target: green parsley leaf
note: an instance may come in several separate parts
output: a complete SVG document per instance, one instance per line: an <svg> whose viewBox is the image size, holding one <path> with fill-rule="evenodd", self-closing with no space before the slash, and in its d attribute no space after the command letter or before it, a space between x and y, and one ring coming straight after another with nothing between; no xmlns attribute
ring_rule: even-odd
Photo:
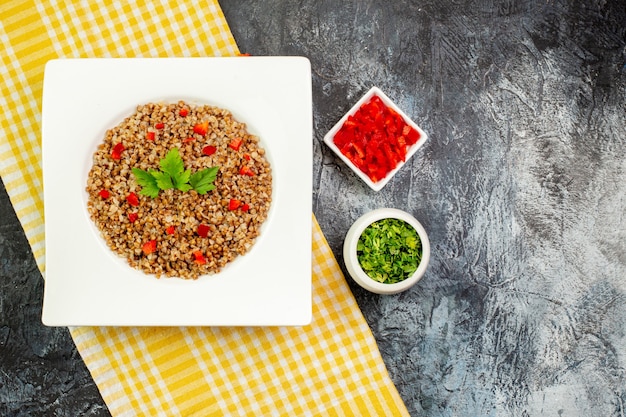
<svg viewBox="0 0 626 417"><path fill-rule="evenodd" d="M172 178L169 173L163 172L154 171L152 174L156 181L157 185L161 190L165 190L169 189L174 188Z"/></svg>
<svg viewBox="0 0 626 417"><path fill-rule="evenodd" d="M213 183L216 178L219 167L211 167L213 168L208 168L198 171L191 176L189 181L191 186L200 194L207 194L205 193L212 190L216 187Z"/></svg>
<svg viewBox="0 0 626 417"><path fill-rule="evenodd" d="M190 180L191 175L191 171L189 170L185 170L176 177L173 178L174 184L174 186L178 189L182 191L187 191L192 188L191 187L187 187ZM188 189L183 189L186 188Z"/></svg>
<svg viewBox="0 0 626 417"><path fill-rule="evenodd" d="M184 170L184 166L183 161L179 153L178 148L173 148L166 154L165 158L160 161L161 170L165 173L169 174L172 178L176 178L182 174Z"/></svg>
<svg viewBox="0 0 626 417"><path fill-rule="evenodd" d="M161 171L153 170L146 171L134 167L132 171L136 178L137 182L142 188L140 194L155 198L161 190L165 190L174 188L184 192L194 189L200 194L205 194L215 188L214 181L216 177L219 167L207 168L192 174L190 170L185 170L183 161L179 153L178 148L172 148L160 162Z"/></svg>
<svg viewBox="0 0 626 417"><path fill-rule="evenodd" d="M151 172L146 171L136 168L132 168L132 172L135 176L138 184L142 187L140 194L154 198L158 195L160 189L159 188L156 181Z"/></svg>
<svg viewBox="0 0 626 417"><path fill-rule="evenodd" d="M179 190L183 192L186 192L192 189L192 186L189 184L181 184L176 188Z"/></svg>

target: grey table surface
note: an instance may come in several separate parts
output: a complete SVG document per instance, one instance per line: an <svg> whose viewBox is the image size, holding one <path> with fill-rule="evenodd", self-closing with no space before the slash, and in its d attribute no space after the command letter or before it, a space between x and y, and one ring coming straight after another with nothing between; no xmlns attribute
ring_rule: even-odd
<svg viewBox="0 0 626 417"><path fill-rule="evenodd" d="M310 58L313 76L313 211L342 269L341 242L351 223L363 213L381 207L396 207L412 213L427 228L434 252L425 278L408 292L393 296L376 296L349 283L375 337L391 377L412 416L626 416L626 4L623 0L419 1L226 1L220 3L241 51L256 55L298 55ZM6 192L0 187L0 416L97 416L109 414L66 329L44 327L40 322L43 282ZM431 135L428 142L381 192L372 192L321 142L324 135L351 105L374 84L379 87Z"/></svg>

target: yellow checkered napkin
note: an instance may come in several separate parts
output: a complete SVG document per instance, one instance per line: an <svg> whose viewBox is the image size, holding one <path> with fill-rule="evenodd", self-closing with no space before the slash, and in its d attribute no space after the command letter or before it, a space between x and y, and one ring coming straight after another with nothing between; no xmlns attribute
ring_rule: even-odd
<svg viewBox="0 0 626 417"><path fill-rule="evenodd" d="M50 0L32 1L0 0L0 110L0 172L40 268L44 268L44 243L40 129L41 125L41 106L44 66L48 60L58 58L130 57L170 57L223 56L236 55L238 50L217 1L164 1L138 5L131 2L90 1L80 2Z"/></svg>
<svg viewBox="0 0 626 417"><path fill-rule="evenodd" d="M72 335L102 394L114 415L251 416L305 416L309 415L340 416L389 416L408 415L403 403L389 378L373 338L318 225L313 218L313 322L307 327L204 328L80 328L72 330Z"/></svg>
<svg viewBox="0 0 626 417"><path fill-rule="evenodd" d="M313 322L307 327L233 328L70 328L71 334L104 399L113 415L141 416L280 415L367 415L388 416L409 415L386 371L373 337L349 289L317 223L313 217ZM40 131L44 63L53 58L114 57L223 56L237 54L238 50L217 1L160 2L145 4L97 1L78 4L43 0L39 2L4 1L0 7L0 167L0 173L41 270L45 268Z"/></svg>

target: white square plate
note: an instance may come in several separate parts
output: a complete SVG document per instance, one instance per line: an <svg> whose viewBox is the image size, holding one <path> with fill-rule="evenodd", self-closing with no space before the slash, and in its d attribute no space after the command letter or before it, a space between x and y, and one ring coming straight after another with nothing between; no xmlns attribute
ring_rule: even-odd
<svg viewBox="0 0 626 417"><path fill-rule="evenodd" d="M42 321L48 326L242 326L305 325L311 321L311 278L312 146L312 99L310 62L302 57L238 57L234 58L113 59L69 59L48 61L45 69L42 110L42 140L45 218L46 270ZM134 269L107 247L87 212L86 182L94 151L106 132L134 112L137 105L152 102L174 102L182 99L190 103L209 104L230 110L236 119L247 124L248 130L259 137L272 166L273 182L272 205L259 237L251 250L228 265L220 273L193 280L155 277Z"/></svg>

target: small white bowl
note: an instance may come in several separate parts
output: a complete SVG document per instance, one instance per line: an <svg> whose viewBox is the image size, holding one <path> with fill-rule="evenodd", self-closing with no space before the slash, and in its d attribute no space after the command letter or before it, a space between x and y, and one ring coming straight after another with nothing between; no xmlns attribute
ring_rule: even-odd
<svg viewBox="0 0 626 417"><path fill-rule="evenodd" d="M374 86L350 109L324 137L324 142L374 191L380 191L391 179L406 163L426 141L429 138L427 134L378 88ZM407 150L405 161L400 163L383 178L376 182L374 182L345 156L335 144L333 140L335 135L341 128L350 115L354 115L361 106L369 101L374 95L378 96L386 106L392 109L402 117L407 125L411 126L419 133L420 137L415 144L411 145Z"/></svg>
<svg viewBox="0 0 626 417"><path fill-rule="evenodd" d="M344 261L349 274L356 283L365 289L378 294L395 294L407 290L421 279L425 273L430 259L430 243L426 232L424 228L413 216L406 212L401 210L390 208L382 208L367 213L356 220L349 230L344 241L343 251ZM422 247L422 256L421 261L413 275L404 280L397 283L387 284L376 281L368 276L361 267L357 257L357 244L360 237L364 230L370 225L375 222L387 218L391 218L403 220L412 226L417 232L420 238Z"/></svg>

